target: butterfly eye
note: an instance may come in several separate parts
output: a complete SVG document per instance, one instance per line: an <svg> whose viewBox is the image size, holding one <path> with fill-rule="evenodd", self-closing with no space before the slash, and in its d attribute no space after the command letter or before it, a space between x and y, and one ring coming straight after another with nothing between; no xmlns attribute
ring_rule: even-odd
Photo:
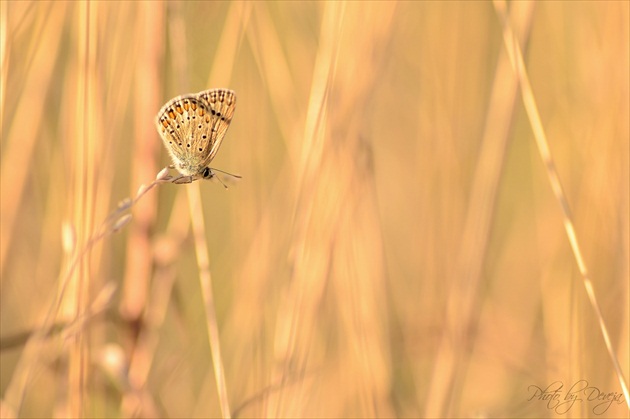
<svg viewBox="0 0 630 419"><path fill-rule="evenodd" d="M205 167L202 173L203 178L205 179L209 179L214 176L214 175L210 168L209 167Z"/></svg>

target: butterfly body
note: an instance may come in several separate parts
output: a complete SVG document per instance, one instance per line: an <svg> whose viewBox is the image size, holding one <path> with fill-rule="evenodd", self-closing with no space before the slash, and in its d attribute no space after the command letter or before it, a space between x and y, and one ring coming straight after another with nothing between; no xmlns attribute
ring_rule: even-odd
<svg viewBox="0 0 630 419"><path fill-rule="evenodd" d="M214 175L208 166L216 154L224 138L234 113L236 98L234 91L226 89L211 89L197 93L179 96L172 99L163 106L157 115L155 123L162 140L172 159L174 166L180 173L193 179L198 178L209 178Z"/></svg>

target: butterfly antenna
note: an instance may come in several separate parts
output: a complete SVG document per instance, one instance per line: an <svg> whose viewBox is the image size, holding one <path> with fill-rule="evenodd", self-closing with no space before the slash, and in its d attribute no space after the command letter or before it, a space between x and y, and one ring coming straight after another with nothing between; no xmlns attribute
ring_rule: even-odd
<svg viewBox="0 0 630 419"><path fill-rule="evenodd" d="M225 189L228 189L228 186L222 181L220 177L215 175L214 177L223 185Z"/></svg>
<svg viewBox="0 0 630 419"><path fill-rule="evenodd" d="M211 169L214 171L216 171L232 177L240 179L243 177L240 175L233 174L219 169L213 168Z"/></svg>

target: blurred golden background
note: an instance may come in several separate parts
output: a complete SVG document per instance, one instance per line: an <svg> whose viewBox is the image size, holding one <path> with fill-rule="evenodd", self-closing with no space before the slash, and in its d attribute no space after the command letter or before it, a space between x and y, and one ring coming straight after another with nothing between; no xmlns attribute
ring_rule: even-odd
<svg viewBox="0 0 630 419"><path fill-rule="evenodd" d="M629 378L629 2L212 2L0 2L1 112L1 324L0 381L2 417L555 417L566 407L565 417L629 417L622 384ZM126 225L118 202L135 196L169 161L153 122L157 111L171 97L217 87L232 88L238 96L234 119L212 167L243 175L226 190L217 182L154 185L129 209L133 217ZM590 303L565 227L564 216L533 137L540 126L545 131L601 314ZM605 408L595 400L559 406L536 397L535 389L561 382L563 398L580 379L602 392L620 395ZM517 37L541 121L539 127L528 117L506 47L506 27ZM609 332L609 349L601 332Z"/></svg>

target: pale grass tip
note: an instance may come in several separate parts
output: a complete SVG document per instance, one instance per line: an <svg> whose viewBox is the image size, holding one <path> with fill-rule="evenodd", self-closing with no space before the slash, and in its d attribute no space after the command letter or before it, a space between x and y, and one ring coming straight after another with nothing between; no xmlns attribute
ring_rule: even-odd
<svg viewBox="0 0 630 419"><path fill-rule="evenodd" d="M106 307L111 303L117 288L116 283L112 281L108 281L104 286L99 293L92 304L92 312L98 312Z"/></svg>
<svg viewBox="0 0 630 419"><path fill-rule="evenodd" d="M157 174L156 179L157 180L166 180L169 178L170 178L169 172L169 168L167 167L165 167Z"/></svg>
<svg viewBox="0 0 630 419"><path fill-rule="evenodd" d="M116 232L126 225L132 218L132 214L126 214L121 217L113 224L112 229L115 233Z"/></svg>
<svg viewBox="0 0 630 419"><path fill-rule="evenodd" d="M145 184L141 184L140 187L139 187L136 195L137 197L141 195L147 190L147 186Z"/></svg>
<svg viewBox="0 0 630 419"><path fill-rule="evenodd" d="M123 210L125 210L131 207L133 203L133 201L129 198L125 198L118 203L118 209L122 211Z"/></svg>

